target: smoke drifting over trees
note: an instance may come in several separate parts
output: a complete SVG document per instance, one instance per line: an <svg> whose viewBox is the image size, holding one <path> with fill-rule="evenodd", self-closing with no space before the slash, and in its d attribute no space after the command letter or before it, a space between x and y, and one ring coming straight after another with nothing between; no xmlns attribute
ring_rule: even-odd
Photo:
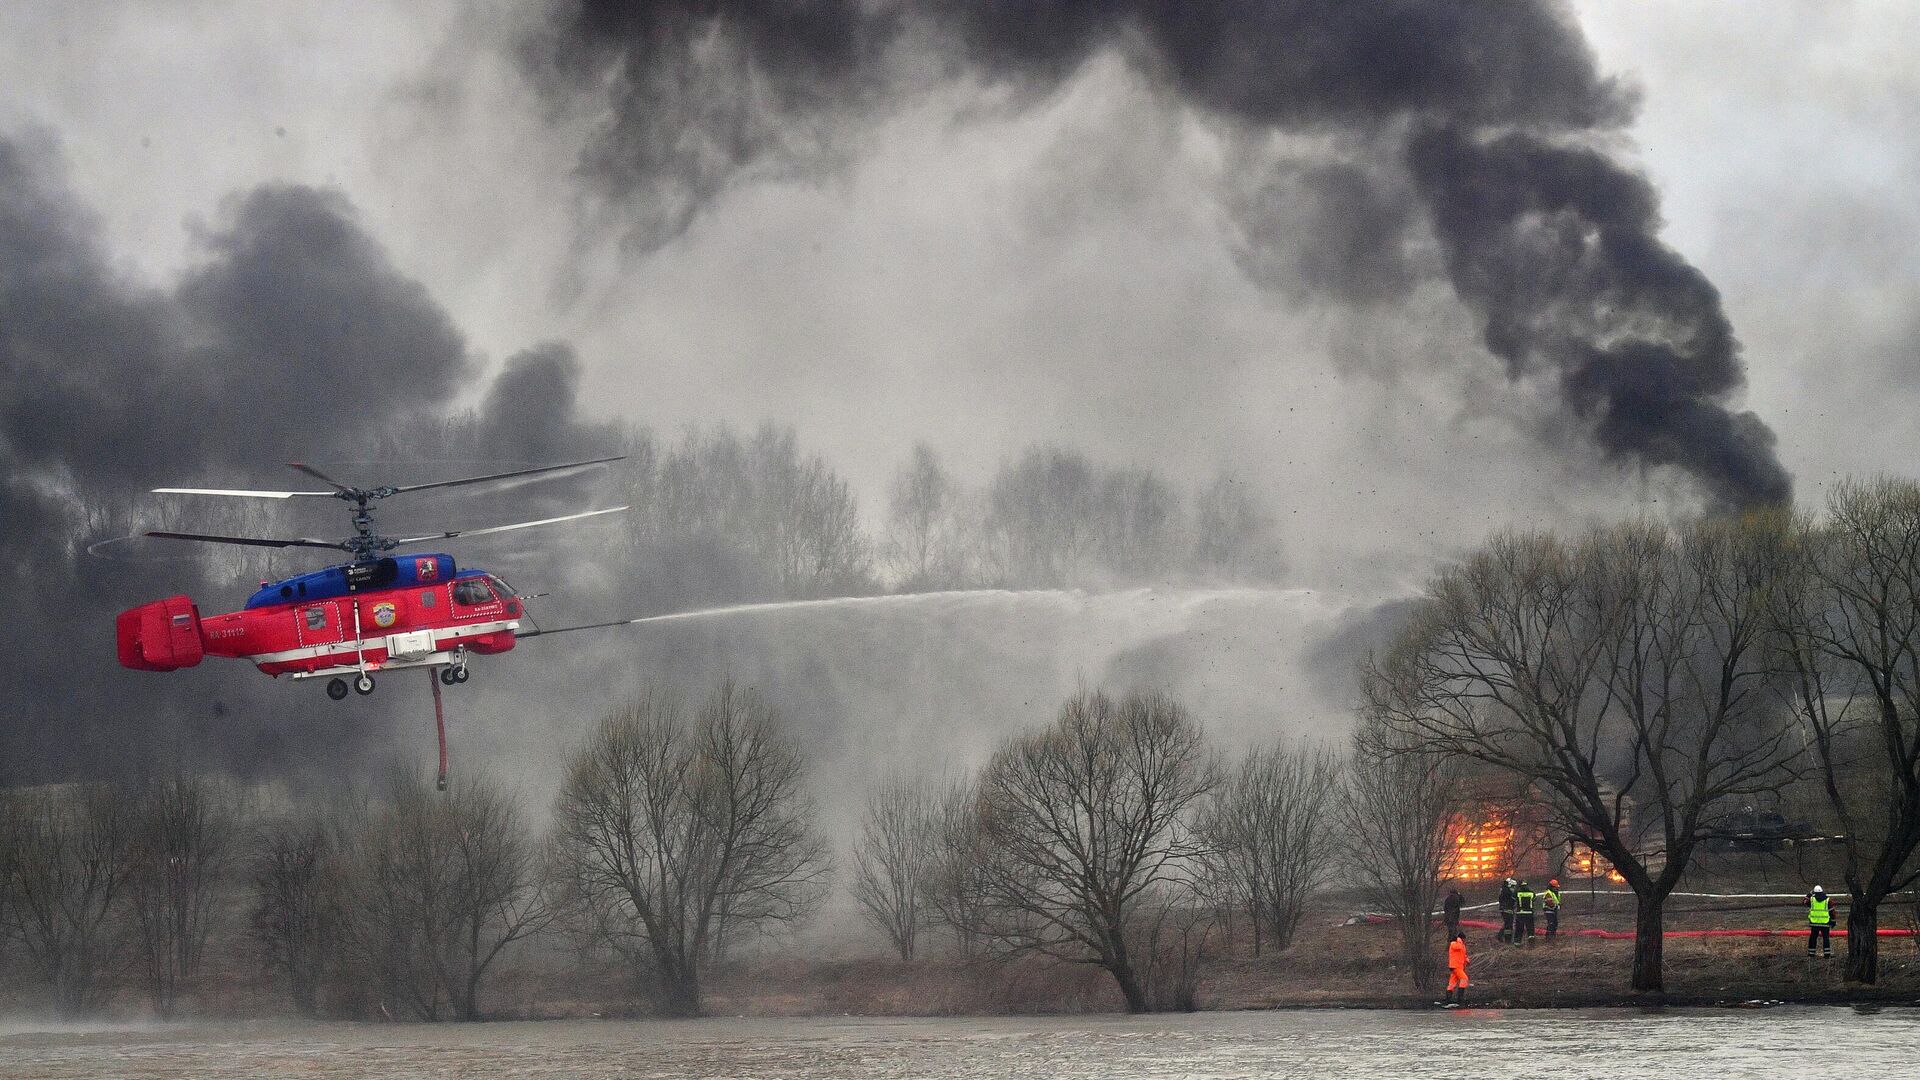
<svg viewBox="0 0 1920 1080"><path fill-rule="evenodd" d="M0 416L0 519L6 522L8 557L0 568L0 584L24 618L8 619L0 637L18 683L34 689L10 701L0 732L0 773L37 772L57 760L99 762L120 753L118 705L133 697L125 673L87 664L83 676L72 669L77 656L111 656L111 614L145 596L232 589L230 576L196 561L146 564L85 559L83 545L152 521L155 499L137 495L164 471L176 477L223 476L240 483L292 454L375 442L385 433L442 407L470 369L461 337L420 285L397 272L338 195L304 187L264 187L231 200L204 242L204 258L170 294L153 293L119 279L98 242L88 213L63 189L54 148L38 138L0 141L0 335L0 379L8 390ZM145 684L143 697L161 714L180 706L174 689ZM204 701L191 710L207 720ZM247 701L244 689L225 701Z"/></svg>
<svg viewBox="0 0 1920 1080"><path fill-rule="evenodd" d="M1109 2L863 4L840 0L798 6L749 0L628 5L584 1L560 3L523 52L553 108L591 118L594 128L579 169L612 204L629 214L631 243L647 250L674 238L730 184L824 163L883 99L957 77L1013 87L1028 97L1056 88L1101 53L1117 54L1173 101L1248 134L1307 132L1349 147L1350 160L1305 171L1303 206L1349 222L1356 200L1379 209L1365 220L1417 229L1408 200L1421 207L1455 292L1482 320L1487 347L1506 362L1509 376L1554 397L1575 431L1624 464L1679 467L1724 507L1784 501L1791 487L1761 420L1727 405L1745 381L1716 290L1657 237L1658 211L1647 180L1592 148L1592 138L1631 119L1634 95L1598 72L1591 51L1559 4L1343 3L1291 0L1212 4ZM1390 233L1351 238L1315 244L1295 281L1323 283L1334 301L1396 295L1409 270L1386 254L1401 246Z"/></svg>
<svg viewBox="0 0 1920 1080"><path fill-rule="evenodd" d="M590 478L435 504L429 527L505 521L624 500L635 508L618 526L543 539L514 562L551 581L599 567L605 612L671 611L700 603L872 593L886 584L850 485L825 459L800 447L793 429L768 422L748 436L715 427L665 443L641 427L582 416L578 360L564 342L539 343L507 359L492 379L481 379L459 330L420 284L399 272L338 192L270 185L228 199L194 266L171 291L151 291L118 277L87 212L66 189L50 138L0 141L0 376L10 391L0 411L0 508L10 552L0 582L21 617L0 624L0 643L25 691L11 698L0 726L0 779L23 780L98 775L140 756L193 754L239 770L283 770L294 760L342 760L314 744L357 740L318 719L325 705L252 679L224 679L219 694L74 658L111 658L112 615L146 599L184 591L214 609L254 580L308 567L257 552L115 549L111 560L84 558L87 544L144 528L190 523L194 529L269 534L291 526L285 508L150 496L145 489L165 482L284 487L283 460L349 461L353 479L415 479L616 453L629 454L597 495ZM950 522L969 538L963 563L942 564L939 585L1036 585L1164 578L1174 567L1148 521L1090 519L1126 510L1076 489L1028 491L1023 515L976 505ZM1048 498L1102 547L1084 574L1053 566ZM1161 516L1178 510L1164 482L1140 468L1099 473L1109 496L1128 483ZM1083 456L1046 449L1088 479L1099 470ZM344 522L316 511L301 528L341 532ZM1026 562L988 558L988 536ZM137 719L122 706L137 695L146 705Z"/></svg>
<svg viewBox="0 0 1920 1080"><path fill-rule="evenodd" d="M625 450L636 521L617 541L523 563L558 576L596 575L602 615L723 601L957 585L1101 585L1174 580L1272 580L1279 571L1270 510L1227 477L1190 492L1146 463L1098 461L1057 443L1003 451L997 477L951 477L937 514L869 534L847 478L778 423L745 436L714 428L669 446L633 424L583 417L577 360L566 341L534 341L489 377L453 319L337 191L278 182L234 192L197 236L188 269L159 288L125 277L63 175L53 136L0 133L0 371L9 391L0 420L0 506L12 550L0 586L30 618L0 629L26 694L0 725L0 777L80 776L126 754L125 723L112 706L138 689L178 739L244 770L313 755L314 709L256 681L224 680L218 697L118 671L73 674L72 655L104 656L109 615L136 600L182 591L216 604L237 572L265 576L291 569L256 553L99 564L76 558L83 543L173 517L259 526L260 511L155 503L139 493L158 482L264 483L287 457L383 463L539 461ZM1789 491L1765 424L1728 406L1744 382L1736 344L1712 284L1657 239L1658 207L1649 182L1598 149L1633 114L1633 94L1603 74L1558 4L1098 3L567 3L530 19L514 55L550 126L590 133L576 172L593 196L590 228L624 232L634 253L659 250L735 186L837 165L905 104L957 88L1018 111L1057 91L1096 62L1113 61L1259 165L1246 198L1224 197L1251 281L1312 301L1363 308L1395 302L1423 279L1442 280L1475 315L1508 375L1573 422L1541 426L1542 437L1584 441L1621 464L1680 469L1720 505L1778 501ZM463 506L473 516L582 492L577 487ZM275 722L233 738L226 717L270 714Z"/></svg>

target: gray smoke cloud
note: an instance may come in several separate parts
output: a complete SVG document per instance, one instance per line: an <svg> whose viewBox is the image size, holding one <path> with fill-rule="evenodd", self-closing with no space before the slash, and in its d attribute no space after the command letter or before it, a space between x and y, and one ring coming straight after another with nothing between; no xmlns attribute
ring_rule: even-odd
<svg viewBox="0 0 1920 1080"><path fill-rule="evenodd" d="M1017 100L1038 100L1102 55L1118 55L1174 102L1246 134L1305 134L1370 148L1350 161L1294 167L1231 207L1251 234L1241 255L1256 281L1350 305L1392 302L1421 268L1404 256L1409 237L1424 230L1440 248L1438 264L1512 378L1539 389L1570 422L1539 433L1552 440L1577 431L1618 464L1682 469L1721 508L1785 501L1792 487L1764 422L1729 405L1745 384L1737 346L1712 285L1658 238L1658 203L1645 176L1593 149L1595 141L1632 118L1634 93L1603 74L1561 4L1311 0L1157 3L1140 0L924 0L917 2L706 0L629 4L563 0L523 50L550 107L594 123L578 169L594 191L629 215L631 244L647 250L673 239L731 184L828 163L888 100L961 79L1012 89ZM1321 221L1302 236L1262 240L1260 222L1274 216Z"/></svg>
<svg viewBox="0 0 1920 1080"><path fill-rule="evenodd" d="M342 749L379 744L397 716L418 712L412 697L348 716L261 678L232 678L210 666L159 677L112 668L114 614L121 608L183 591L217 611L245 587L229 558L91 559L84 546L142 522L163 500L144 491L160 485L286 486L283 461L305 457L318 462L358 458L375 446L399 458L411 447L480 446L491 457L550 456L614 443L613 430L575 422L575 361L563 347L537 349L510 360L462 431L449 432L441 421L474 373L462 336L422 286L398 271L339 194L307 187L267 185L233 197L201 240L202 257L172 290L152 290L119 278L99 240L92 217L67 191L52 137L32 133L0 140L0 483L0 516L7 552L0 578L11 616L0 622L0 642L15 688L0 707L0 784L148 766L185 755L204 765L293 772L340 767ZM233 505L178 504L179 520L208 531ZM300 522L301 534L343 534L343 518L331 503ZM504 501L460 507L476 519L516 508ZM309 569L313 560L290 557L266 567L280 574Z"/></svg>

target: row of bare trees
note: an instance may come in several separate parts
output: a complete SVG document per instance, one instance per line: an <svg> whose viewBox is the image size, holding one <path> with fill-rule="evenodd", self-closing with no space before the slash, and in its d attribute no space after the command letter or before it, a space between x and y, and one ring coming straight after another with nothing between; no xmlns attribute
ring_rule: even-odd
<svg viewBox="0 0 1920 1080"><path fill-rule="evenodd" d="M1077 451L1056 446L1036 445L1002 465L984 488L971 489L947 471L935 450L923 443L916 445L890 487L888 527L879 550L885 570L901 587L913 589L995 586L1063 586L1194 578L1272 580L1282 570L1272 515L1245 484L1229 473L1186 496L1151 468L1102 464Z"/></svg>
<svg viewBox="0 0 1920 1080"><path fill-rule="evenodd" d="M377 986L403 996L419 1015L476 1015L479 983L500 949L544 923L537 855L508 796L484 779L463 784L443 799L421 784L397 780L383 798L360 809L302 822L280 817L255 822L251 802L222 779L180 775L137 785L93 784L11 791L0 799L0 922L64 1016L98 1010L122 980L140 984L157 1015L173 1016L181 992L204 968L210 939L247 932L260 962L287 975L295 1004L305 1013L316 1011L323 977L368 975Z"/></svg>
<svg viewBox="0 0 1920 1080"><path fill-rule="evenodd" d="M80 1014L95 1008L111 990L110 977L131 963L159 1015L172 1015L180 983L197 973L214 919L218 891L236 851L240 803L228 787L199 778L175 776L130 787L102 784L0 793L0 941L11 938L62 1014Z"/></svg>
<svg viewBox="0 0 1920 1080"><path fill-rule="evenodd" d="M1194 1008L1201 965L1225 946L1227 921L1243 913L1257 949L1290 946L1313 896L1326 886L1339 860L1336 818L1348 794L1344 757L1329 749L1304 745L1256 749L1231 769L1223 765L1186 709L1162 693L1134 693L1117 698L1091 690L1068 699L1051 725L1003 743L975 777L932 784L901 778L871 796L854 850L853 892L866 918L904 959L913 959L928 931L941 930L965 956L1037 954L1105 969L1131 1011Z"/></svg>
<svg viewBox="0 0 1920 1080"><path fill-rule="evenodd" d="M1365 674L1367 709L1382 744L1438 770L1466 761L1531 786L1558 833L1601 854L1622 874L1638 899L1632 988L1661 990L1664 907L1703 844L1726 831L1730 814L1809 780L1820 790L1840 841L1848 907L1847 979L1868 984L1878 979L1878 908L1920 875L1920 487L1908 481L1878 480L1837 485L1823 515L1774 510L1668 525L1639 523L1593 529L1570 539L1538 532L1500 536L1431 581L1413 619Z"/></svg>
<svg viewBox="0 0 1920 1080"><path fill-rule="evenodd" d="M1273 516L1247 486L1228 473L1187 495L1148 467L1105 465L1069 448L1036 445L1000 467L989 483L975 490L949 472L931 446L917 444L890 484L886 531L876 538L865 533L851 487L820 456L802 451L792 428L764 425L745 437L725 427L689 433L674 444L661 444L642 432L624 437L623 494L635 511L627 517L628 546L650 558L690 561L688 576L730 595L816 596L878 591L885 582L904 589L1078 585L1200 577L1269 580L1281 572Z"/></svg>
<svg viewBox="0 0 1920 1080"><path fill-rule="evenodd" d="M745 438L725 426L686 434L677 444L661 445L644 432L629 436L624 449L629 458L619 466L624 492L634 511L624 518L632 548L647 558L691 559L696 552L707 569L697 576L723 575L707 585L742 595L801 597L857 593L875 590L873 545L860 525L857 503L849 485L819 455L803 452L792 428L765 423Z"/></svg>
<svg viewBox="0 0 1920 1080"><path fill-rule="evenodd" d="M830 860L813 823L801 755L758 695L725 681L694 711L665 694L649 694L608 716L573 757L547 834L536 834L509 789L483 775L459 779L444 795L413 775L395 771L372 791L325 807L262 809L221 780L179 776L133 787L107 784L25 789L0 794L0 946L19 950L62 1015L96 1011L120 986L137 981L160 1016L173 1015L183 989L202 973L210 939L245 941L247 957L224 961L258 964L280 975L300 1013L468 1020L483 1016L485 986L517 944L547 932L619 963L666 1015L692 1015L701 1009L701 972L730 939L777 929L809 914L823 897Z"/></svg>

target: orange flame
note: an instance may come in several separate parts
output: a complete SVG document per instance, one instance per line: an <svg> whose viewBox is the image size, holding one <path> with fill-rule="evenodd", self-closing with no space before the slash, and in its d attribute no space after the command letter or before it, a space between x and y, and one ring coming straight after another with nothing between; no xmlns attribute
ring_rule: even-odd
<svg viewBox="0 0 1920 1080"><path fill-rule="evenodd" d="M1443 876L1464 881L1488 881L1505 876L1513 864L1514 831L1509 821L1501 814L1479 822L1469 822L1458 818L1449 829L1450 843L1442 868Z"/></svg>
<svg viewBox="0 0 1920 1080"><path fill-rule="evenodd" d="M1575 847L1570 863L1573 873L1585 876L1604 876L1610 881L1616 883L1625 883L1625 878L1606 860L1590 849L1582 847Z"/></svg>

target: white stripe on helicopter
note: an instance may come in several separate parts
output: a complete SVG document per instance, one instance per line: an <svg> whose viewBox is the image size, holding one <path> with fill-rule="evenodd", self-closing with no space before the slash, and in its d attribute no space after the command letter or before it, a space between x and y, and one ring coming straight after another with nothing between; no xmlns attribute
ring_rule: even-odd
<svg viewBox="0 0 1920 1080"><path fill-rule="evenodd" d="M347 640L275 652L247 655L242 658L257 664L280 663L340 654L351 657L358 652L376 649L388 649L389 638L398 634L375 639ZM520 624L517 619L433 629L434 647L447 640L497 632L503 630L517 630Z"/></svg>

